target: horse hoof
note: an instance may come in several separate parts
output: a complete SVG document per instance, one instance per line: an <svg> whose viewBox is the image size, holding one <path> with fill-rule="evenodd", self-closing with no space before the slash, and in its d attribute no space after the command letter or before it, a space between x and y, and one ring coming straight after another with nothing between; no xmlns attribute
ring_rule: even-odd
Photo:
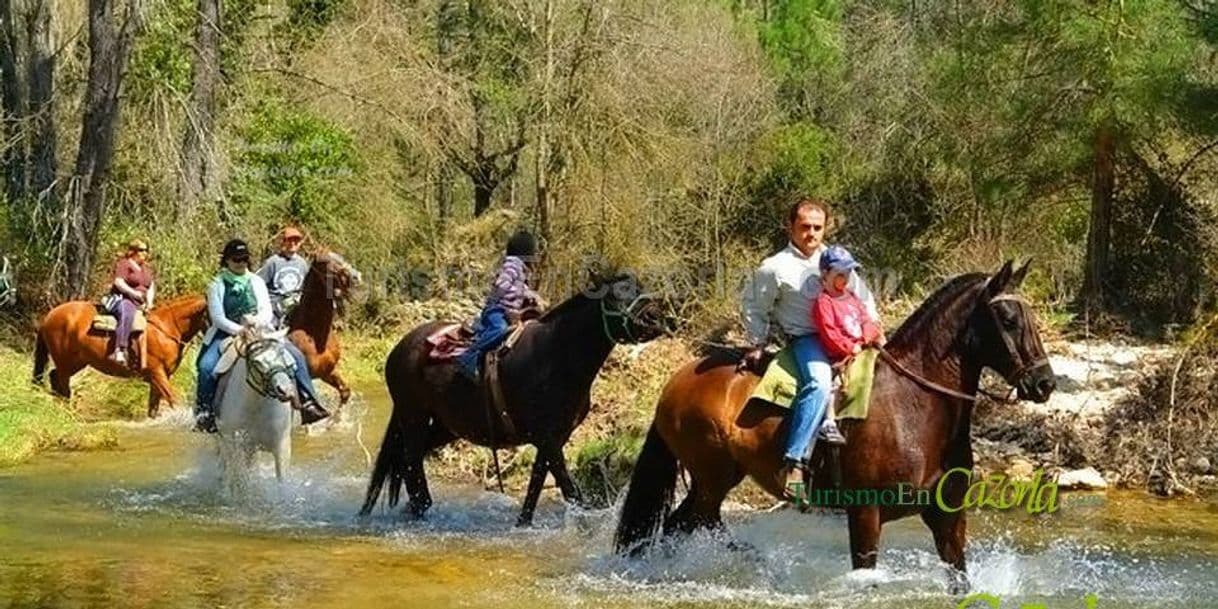
<svg viewBox="0 0 1218 609"><path fill-rule="evenodd" d="M962 596L968 594L972 588L966 574L954 570L950 576L950 580L948 584L948 591L951 596Z"/></svg>
<svg viewBox="0 0 1218 609"><path fill-rule="evenodd" d="M522 516L517 519L515 526L517 528L531 528L533 524L533 520L531 516L528 517Z"/></svg>

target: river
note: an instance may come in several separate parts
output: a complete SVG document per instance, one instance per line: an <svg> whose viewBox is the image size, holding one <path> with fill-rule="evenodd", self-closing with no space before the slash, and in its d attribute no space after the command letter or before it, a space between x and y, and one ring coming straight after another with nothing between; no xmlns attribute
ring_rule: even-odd
<svg viewBox="0 0 1218 609"><path fill-rule="evenodd" d="M699 535L640 560L619 559L610 553L614 511L567 508L547 488L534 529L513 528L519 501L472 485L432 483L436 504L426 521L414 522L382 510L366 520L356 517L369 470L357 436L374 452L388 412L387 398L376 388L367 388L347 423L317 435L297 434L290 483L275 483L267 455L243 491L220 486L211 439L186 432L184 412L173 413L161 421L122 426L118 451L46 454L25 465L0 471L0 608L216 607L419 608L478 607L537 609L552 607L851 607L952 609L958 600L946 594L946 578L935 556L929 533L915 517L885 526L877 570L850 572L844 516L734 510L727 518L737 545L711 535ZM1218 502L1160 501L1135 492L1102 495L1067 495L1057 514L1032 516L1019 512L978 512L971 515L968 560L973 589L1002 599L1002 606L1085 607L1084 594L1095 594L1100 608L1218 608Z"/></svg>

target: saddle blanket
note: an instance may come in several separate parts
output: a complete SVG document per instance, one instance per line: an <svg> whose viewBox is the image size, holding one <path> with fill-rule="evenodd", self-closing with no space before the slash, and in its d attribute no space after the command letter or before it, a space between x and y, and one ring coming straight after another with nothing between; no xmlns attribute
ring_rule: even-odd
<svg viewBox="0 0 1218 609"><path fill-rule="evenodd" d="M841 388L835 402L837 419L863 419L867 417L876 361L879 352L875 349L864 349L849 362L844 372L840 374ZM785 347L775 355L750 397L760 399L789 408L795 396L797 385L797 369L793 352L789 347Z"/></svg>
<svg viewBox="0 0 1218 609"><path fill-rule="evenodd" d="M98 312L95 316L92 322L91 328L96 331L108 333L113 333L117 328L118 320L113 314ZM147 325L147 321L144 312L137 310L132 327L132 333L136 333L145 332Z"/></svg>

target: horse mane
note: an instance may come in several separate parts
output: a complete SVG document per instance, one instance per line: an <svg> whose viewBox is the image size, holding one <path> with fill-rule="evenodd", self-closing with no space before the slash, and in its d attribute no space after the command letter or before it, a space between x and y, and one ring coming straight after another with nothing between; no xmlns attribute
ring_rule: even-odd
<svg viewBox="0 0 1218 609"><path fill-rule="evenodd" d="M893 349L902 349L924 341L924 335L942 317L945 310L953 308L962 296L975 290L989 280L989 275L982 273L968 273L951 278L922 303L898 328L889 339L888 346Z"/></svg>
<svg viewBox="0 0 1218 609"><path fill-rule="evenodd" d="M574 307L577 303L581 303L586 300L594 299L586 294L587 290L581 290L554 306L544 312L538 319L540 321L545 321L564 313L568 309ZM594 280L591 291L597 291L607 286L628 278L633 276L628 273L618 273L610 275L604 275Z"/></svg>

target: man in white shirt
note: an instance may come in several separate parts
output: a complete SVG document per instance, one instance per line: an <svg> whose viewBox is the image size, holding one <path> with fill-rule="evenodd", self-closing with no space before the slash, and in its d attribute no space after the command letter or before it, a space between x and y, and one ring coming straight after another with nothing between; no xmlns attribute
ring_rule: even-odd
<svg viewBox="0 0 1218 609"><path fill-rule="evenodd" d="M754 368L760 359L774 323L786 337L797 362L799 386L791 409L788 435L784 449L784 470L788 489L801 482L814 434L824 417L832 380L832 368L816 334L812 319L812 306L821 289L819 262L821 253L825 250L824 238L830 217L828 206L824 201L805 198L792 205L787 218L789 243L784 249L764 260L745 286L741 296L743 321L752 347L741 364ZM879 319L873 295L857 273L851 273L848 286L861 300L874 319ZM825 439L837 445L845 440L830 422L826 422Z"/></svg>

